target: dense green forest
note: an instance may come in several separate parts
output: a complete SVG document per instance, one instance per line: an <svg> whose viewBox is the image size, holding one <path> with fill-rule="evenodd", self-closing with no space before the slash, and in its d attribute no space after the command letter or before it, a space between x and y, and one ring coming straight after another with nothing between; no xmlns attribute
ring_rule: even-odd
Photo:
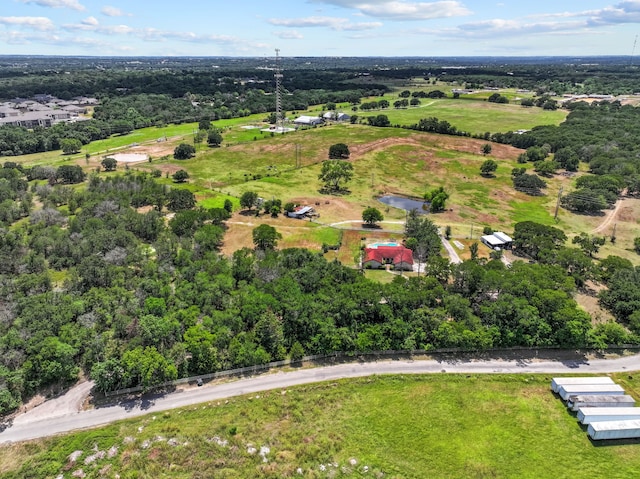
<svg viewBox="0 0 640 479"><path fill-rule="evenodd" d="M360 272L305 249L240 249L229 259L219 254L229 210L196 208L190 191L158 184L150 175L130 172L120 176L91 175L82 189L69 184L83 181L82 170L46 172L46 166L23 171L9 162L0 171L0 192L4 209L13 207L11 215L3 215L0 245L0 411L7 412L18 406L20 401L44 387L73 381L81 368L95 380L100 391L139 385L149 387L167 380L290 357L344 351L454 347L470 349L521 346L595 347L638 340L616 322L592 328L590 318L571 297L586 277L606 281L610 288L601 301L636 334L640 333L639 301L635 280L640 273L628 262L608 257L605 277L580 250L562 247L563 233L537 224L521 224L514 233L518 252L540 259L539 265L516 261L509 269L500 261L475 260L452 266L433 249L423 278L398 278L387 286L367 279ZM426 218L411 216L406 228L414 243L432 243L434 229ZM176 215L166 223L164 213L172 210ZM35 179L50 174L48 181ZM36 198L43 206L34 208Z"/></svg>

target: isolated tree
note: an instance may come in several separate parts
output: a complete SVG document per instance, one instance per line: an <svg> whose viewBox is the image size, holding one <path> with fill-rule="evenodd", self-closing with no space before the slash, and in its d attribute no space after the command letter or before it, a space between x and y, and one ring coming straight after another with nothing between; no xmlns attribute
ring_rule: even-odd
<svg viewBox="0 0 640 479"><path fill-rule="evenodd" d="M199 130L210 130L211 128L211 122L207 119L201 119L199 122Z"/></svg>
<svg viewBox="0 0 640 479"><path fill-rule="evenodd" d="M196 152L195 148L193 145L182 143L175 148L174 153L174 158L178 160L185 160L190 158L194 156Z"/></svg>
<svg viewBox="0 0 640 479"><path fill-rule="evenodd" d="M349 147L343 143L339 143L330 146L328 155L330 159L348 159L350 155Z"/></svg>
<svg viewBox="0 0 640 479"><path fill-rule="evenodd" d="M441 186L425 194L424 197L425 200L430 202L430 212L440 212L444 211L445 207L446 200L449 198L449 194L443 189L445 188Z"/></svg>
<svg viewBox="0 0 640 479"><path fill-rule="evenodd" d="M364 210L362 214L363 223L364 221L368 225L373 226L377 223L384 220L382 213L377 209L373 207L369 207Z"/></svg>
<svg viewBox="0 0 640 479"><path fill-rule="evenodd" d="M207 142L210 147L218 147L222 144L223 138L220 132L217 128L214 128L209 131L207 138Z"/></svg>
<svg viewBox="0 0 640 479"><path fill-rule="evenodd" d="M255 191L247 191L242 194L240 201L240 207L251 210L257 203L258 195Z"/></svg>
<svg viewBox="0 0 640 479"><path fill-rule="evenodd" d="M74 138L65 138L60 140L60 146L64 154L74 154L80 152L83 143L79 140Z"/></svg>
<svg viewBox="0 0 640 479"><path fill-rule="evenodd" d="M282 235L273 227L267 224L263 224L253 229L252 234L253 242L256 249L265 251L275 249L277 245L278 240L282 238Z"/></svg>
<svg viewBox="0 0 640 479"><path fill-rule="evenodd" d="M353 176L353 165L348 162L340 160L329 160L323 162L321 172L318 177L324 184L325 189L337 191L341 190L341 185L351 180Z"/></svg>
<svg viewBox="0 0 640 479"><path fill-rule="evenodd" d="M409 98L411 96L411 92L408 90L403 90L399 95L400 98Z"/></svg>
<svg viewBox="0 0 640 479"><path fill-rule="evenodd" d="M492 151L492 145L488 143L487 143L482 146L482 153L483 155L487 155L491 153Z"/></svg>
<svg viewBox="0 0 640 479"><path fill-rule="evenodd" d="M175 212L183 210L190 209L195 207L195 198L194 194L190 191L186 189L172 189L167 196L167 207L170 211Z"/></svg>
<svg viewBox="0 0 640 479"><path fill-rule="evenodd" d="M109 157L105 157L101 162L101 164L105 171L115 171L117 166L117 161L115 158Z"/></svg>
<svg viewBox="0 0 640 479"><path fill-rule="evenodd" d="M479 246L478 242L473 242L469 247L470 252L472 261L477 259L478 258L478 254Z"/></svg>
<svg viewBox="0 0 640 479"><path fill-rule="evenodd" d="M417 210L413 210L409 212L405 226L405 243L407 247L415 251L419 249L424 252L425 259L439 254L441 247L441 241L438 233L438 229L432 221L418 214Z"/></svg>
<svg viewBox="0 0 640 479"><path fill-rule="evenodd" d="M450 225L447 225L445 228L445 237L448 241L451 237L452 233L452 229Z"/></svg>
<svg viewBox="0 0 640 479"><path fill-rule="evenodd" d="M526 193L533 196L540 195L541 193L540 189L547 186L545 181L538 176L534 174L528 174L524 173L516 176L512 176L514 187L518 190Z"/></svg>
<svg viewBox="0 0 640 479"><path fill-rule="evenodd" d="M482 176L493 176L493 175L497 169L498 165L497 162L491 159L489 159L484 161L481 165L480 170Z"/></svg>
<svg viewBox="0 0 640 479"><path fill-rule="evenodd" d="M233 204L231 200L227 198L226 200L225 198L223 209L229 213L232 213L233 211Z"/></svg>
<svg viewBox="0 0 640 479"><path fill-rule="evenodd" d="M634 238L633 246L634 250L637 254L640 254L640 237L635 237L637 238Z"/></svg>
<svg viewBox="0 0 640 479"><path fill-rule="evenodd" d="M174 182L179 183L184 183L189 177L189 176L188 172L182 169L177 171L172 175L172 177Z"/></svg>

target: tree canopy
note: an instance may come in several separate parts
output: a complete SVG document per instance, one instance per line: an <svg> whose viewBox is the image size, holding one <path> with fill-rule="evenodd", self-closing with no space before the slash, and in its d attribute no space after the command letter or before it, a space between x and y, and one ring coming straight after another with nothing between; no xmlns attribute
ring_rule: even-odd
<svg viewBox="0 0 640 479"><path fill-rule="evenodd" d="M353 175L353 166L350 162L342 160L328 160L322 162L322 168L318 178L320 181L324 182L325 189L332 191L339 191L345 186L342 186L352 179Z"/></svg>

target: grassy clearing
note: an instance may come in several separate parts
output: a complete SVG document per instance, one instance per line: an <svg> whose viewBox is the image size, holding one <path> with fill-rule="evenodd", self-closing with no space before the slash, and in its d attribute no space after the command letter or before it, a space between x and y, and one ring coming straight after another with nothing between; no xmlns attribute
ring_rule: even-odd
<svg viewBox="0 0 640 479"><path fill-rule="evenodd" d="M555 478L561 470L563 476L579 478L604 477L637 477L640 472L639 443L606 445L591 443L575 418L549 390L550 376L536 375L446 375L382 376L315 384L204 404L121 422L103 428L25 444L0 447L0 474L6 478L53 477L82 469L88 478L101 477L173 478L300 477L312 478L343 477L439 478ZM640 377L626 374L613 378L638 398ZM75 451L83 451L74 465L67 457ZM99 450L106 456L87 460Z"/></svg>
<svg viewBox="0 0 640 479"><path fill-rule="evenodd" d="M529 129L539 125L556 125L564 121L567 115L567 111L546 111L539 108L526 108L513 104L499 104L478 100L424 99L419 107L404 109L391 109L381 112L387 115L392 124L407 125L418 123L421 118L436 117L440 120L445 120L459 129L474 134L482 134L486 132L498 132L515 131L521 129ZM369 116L368 114L360 113L364 116Z"/></svg>

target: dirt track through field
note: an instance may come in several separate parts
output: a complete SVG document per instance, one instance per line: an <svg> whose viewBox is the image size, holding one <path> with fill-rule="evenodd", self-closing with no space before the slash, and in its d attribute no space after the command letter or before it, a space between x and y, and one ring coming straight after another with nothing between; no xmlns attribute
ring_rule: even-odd
<svg viewBox="0 0 640 479"><path fill-rule="evenodd" d="M606 229L616 218L619 211L622 207L625 202L625 198L621 198L616 202L616 206L613 210L609 212L601 224L592 230L592 234L600 233Z"/></svg>

